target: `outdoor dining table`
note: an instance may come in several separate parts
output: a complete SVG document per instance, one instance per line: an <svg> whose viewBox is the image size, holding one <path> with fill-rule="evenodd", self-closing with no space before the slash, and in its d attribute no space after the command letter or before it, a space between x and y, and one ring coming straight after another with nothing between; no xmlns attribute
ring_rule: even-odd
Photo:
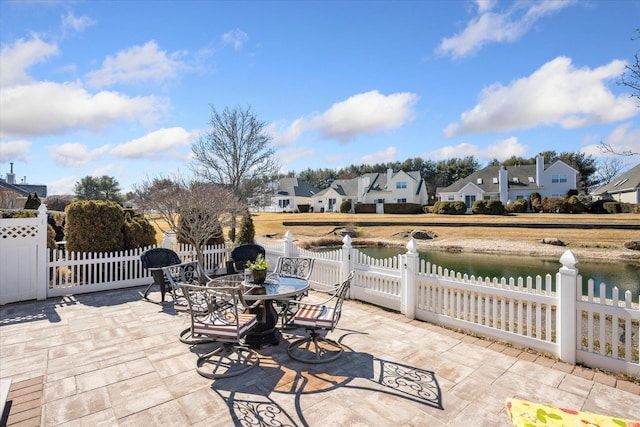
<svg viewBox="0 0 640 427"><path fill-rule="evenodd" d="M249 280L245 280L245 274L234 274L216 278L211 281L211 285L238 284L243 285L243 298L249 303L262 300L262 304L249 310L258 316L258 324L249 331L245 338L246 344L252 347L259 347L266 344L276 345L280 342L281 334L277 327L278 313L274 306L274 301L291 299L304 293L309 289L309 281L295 277L283 276L273 274L268 276L263 284L256 284Z"/></svg>

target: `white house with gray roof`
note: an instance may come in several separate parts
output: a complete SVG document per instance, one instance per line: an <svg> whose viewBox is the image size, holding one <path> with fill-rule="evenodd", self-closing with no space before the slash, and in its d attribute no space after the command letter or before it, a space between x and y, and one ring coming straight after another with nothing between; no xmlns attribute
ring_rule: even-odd
<svg viewBox="0 0 640 427"><path fill-rule="evenodd" d="M296 178L281 178L278 182L277 187L271 199L271 206L269 210L280 212L294 212L298 211L298 207L302 205L312 205L311 197L320 191L320 190L304 181Z"/></svg>
<svg viewBox="0 0 640 427"><path fill-rule="evenodd" d="M379 205L379 211L382 212L382 206L386 203L412 203L424 205L428 202L428 196L425 183L418 171L406 172L402 171L396 172L390 169L385 173L368 173L356 178L344 180L336 180L327 188L312 196L312 204L314 212L339 212L340 206L344 201L351 201L352 207L356 203L374 203Z"/></svg>
<svg viewBox="0 0 640 427"><path fill-rule="evenodd" d="M596 199L613 200L620 202L640 204L640 163L616 178L609 183L601 186L591 193Z"/></svg>
<svg viewBox="0 0 640 427"><path fill-rule="evenodd" d="M508 202L523 198L528 199L532 193L537 192L543 197L564 197L569 191L577 189L577 179L578 171L560 160L550 165L544 165L544 156L536 156L536 165L496 166L489 166L462 179L445 188L438 188L437 193L440 201L464 201L469 211L476 200L500 200L505 206Z"/></svg>

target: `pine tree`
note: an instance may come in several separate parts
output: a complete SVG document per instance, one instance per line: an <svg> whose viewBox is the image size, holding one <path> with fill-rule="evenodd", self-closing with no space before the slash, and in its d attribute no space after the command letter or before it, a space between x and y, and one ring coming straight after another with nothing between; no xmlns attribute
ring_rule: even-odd
<svg viewBox="0 0 640 427"><path fill-rule="evenodd" d="M255 243L255 229L252 218L250 213L247 209L242 222L241 227L236 239L236 244L251 244Z"/></svg>

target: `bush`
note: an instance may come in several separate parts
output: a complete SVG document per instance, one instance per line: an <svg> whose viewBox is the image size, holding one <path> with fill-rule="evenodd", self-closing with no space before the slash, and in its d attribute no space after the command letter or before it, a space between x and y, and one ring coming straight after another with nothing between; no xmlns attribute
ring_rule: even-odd
<svg viewBox="0 0 640 427"><path fill-rule="evenodd" d="M569 213L584 213L585 209L585 207L581 200L575 195L571 195L567 201L568 209Z"/></svg>
<svg viewBox="0 0 640 427"><path fill-rule="evenodd" d="M498 200L478 200L474 202L472 208L472 212L475 214L503 215L505 213L505 209L502 203Z"/></svg>
<svg viewBox="0 0 640 427"><path fill-rule="evenodd" d="M604 210L609 213L620 213L622 212L622 208L619 202L604 202L603 205Z"/></svg>
<svg viewBox="0 0 640 427"><path fill-rule="evenodd" d="M529 198L529 205L531 206L531 210L534 212L542 212L543 209L542 204L542 198L539 192L532 192Z"/></svg>
<svg viewBox="0 0 640 427"><path fill-rule="evenodd" d="M354 209L356 214L357 213L376 213L376 204L374 203L356 203Z"/></svg>
<svg viewBox="0 0 640 427"><path fill-rule="evenodd" d="M420 204L412 203L386 203L383 205L384 209L384 213L389 214L418 214L422 212Z"/></svg>
<svg viewBox="0 0 640 427"><path fill-rule="evenodd" d="M511 201L507 204L506 209L507 212L516 213L525 213L528 211L528 207L527 200L523 198L522 199L518 199L514 201Z"/></svg>
<svg viewBox="0 0 640 427"><path fill-rule="evenodd" d="M347 213L351 212L352 206L352 205L351 201L347 200L346 200L342 202L340 206L340 213Z"/></svg>
<svg viewBox="0 0 640 427"><path fill-rule="evenodd" d="M605 201L603 200L598 200L586 205L586 209L588 213L600 214L604 214L609 213L605 210L604 205Z"/></svg>
<svg viewBox="0 0 640 427"><path fill-rule="evenodd" d="M123 228L125 220L122 207L115 202L105 201L90 200L86 201L79 201L69 204L65 210L66 216L65 237L67 250L81 252L110 252L122 250L124 246Z"/></svg>
<svg viewBox="0 0 640 427"><path fill-rule="evenodd" d="M554 213L569 213L569 208L567 200L562 197L546 197L542 199L542 206L543 212Z"/></svg>
<svg viewBox="0 0 640 427"><path fill-rule="evenodd" d="M156 237L156 232L154 227L146 218L138 216L133 217L126 215L125 221L123 229L124 247L126 250L130 249L153 246L157 244Z"/></svg>
<svg viewBox="0 0 640 427"><path fill-rule="evenodd" d="M433 208L433 212L437 214L442 214L459 215L467 213L467 207L465 203L461 201L440 201L435 203Z"/></svg>
<svg viewBox="0 0 640 427"><path fill-rule="evenodd" d="M222 227L219 223L215 230L212 230L211 234L204 243L205 246L217 245L224 244L225 241ZM183 217L178 218L178 225L177 242L184 244L190 244L192 243L187 241L181 236L189 236L190 234L189 225L183 221ZM193 207L191 212L187 212L187 216L193 219L198 218L202 218L202 216L207 214L200 212L198 217L198 212ZM233 230L229 230L229 235L232 235Z"/></svg>

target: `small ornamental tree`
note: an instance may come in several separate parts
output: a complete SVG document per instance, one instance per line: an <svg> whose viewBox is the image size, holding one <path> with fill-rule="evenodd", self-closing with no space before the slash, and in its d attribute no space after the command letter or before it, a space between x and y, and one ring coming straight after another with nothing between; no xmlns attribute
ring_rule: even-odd
<svg viewBox="0 0 640 427"><path fill-rule="evenodd" d="M236 237L236 242L238 245L247 244L251 244L255 243L255 229L253 221L250 212L247 210L244 215L243 218L238 235Z"/></svg>
<svg viewBox="0 0 640 427"><path fill-rule="evenodd" d="M32 209L36 210L40 207L41 202L36 192L35 194L34 192L33 197L30 192L27 199L25 203L24 209Z"/></svg>

